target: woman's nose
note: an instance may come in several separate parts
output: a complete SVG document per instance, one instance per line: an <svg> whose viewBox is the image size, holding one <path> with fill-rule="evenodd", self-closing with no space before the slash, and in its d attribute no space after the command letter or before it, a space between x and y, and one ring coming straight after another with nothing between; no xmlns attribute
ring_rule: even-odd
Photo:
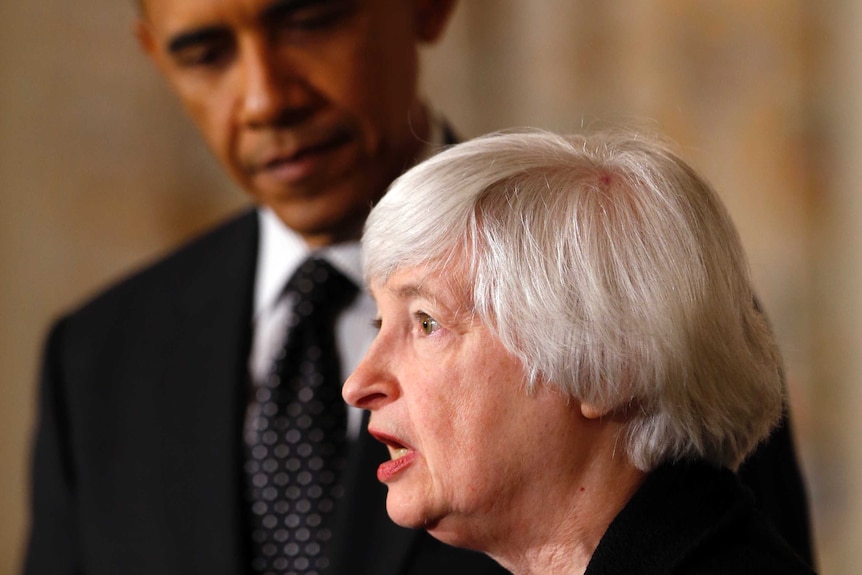
<svg viewBox="0 0 862 575"><path fill-rule="evenodd" d="M396 379L388 368L376 339L363 359L346 381L342 390L342 396L348 404L362 409L375 410L396 399L399 394L399 387Z"/></svg>

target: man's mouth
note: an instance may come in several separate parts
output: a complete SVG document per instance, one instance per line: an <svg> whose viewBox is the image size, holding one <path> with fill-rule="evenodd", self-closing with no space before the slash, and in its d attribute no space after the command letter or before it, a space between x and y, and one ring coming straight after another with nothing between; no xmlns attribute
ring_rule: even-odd
<svg viewBox="0 0 862 575"><path fill-rule="evenodd" d="M347 161L347 157L340 153L351 140L350 134L346 131L336 131L318 139L311 139L296 146L287 147L273 153L258 163L253 169L254 175L274 179L283 183L296 183L324 173L330 174L339 171L339 165Z"/></svg>
<svg viewBox="0 0 862 575"><path fill-rule="evenodd" d="M338 132L323 140L315 143L301 146L294 152L276 156L265 162L262 166L263 170L274 168L284 164L299 162L311 156L321 155L333 150L345 144L349 139L349 135L345 132Z"/></svg>

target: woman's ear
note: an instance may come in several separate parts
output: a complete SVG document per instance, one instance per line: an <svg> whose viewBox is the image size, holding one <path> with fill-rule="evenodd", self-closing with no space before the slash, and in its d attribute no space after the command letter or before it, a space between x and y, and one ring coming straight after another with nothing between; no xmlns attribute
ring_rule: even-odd
<svg viewBox="0 0 862 575"><path fill-rule="evenodd" d="M621 405L602 407L592 403L584 402L580 402L580 410L583 417L587 419L594 420L605 418L621 423L630 420L635 410L641 409L641 403L635 399Z"/></svg>
<svg viewBox="0 0 862 575"><path fill-rule="evenodd" d="M610 410L608 409L602 409L595 405L590 403L585 402L581 402L580 407L581 414L587 419L599 419L605 416Z"/></svg>

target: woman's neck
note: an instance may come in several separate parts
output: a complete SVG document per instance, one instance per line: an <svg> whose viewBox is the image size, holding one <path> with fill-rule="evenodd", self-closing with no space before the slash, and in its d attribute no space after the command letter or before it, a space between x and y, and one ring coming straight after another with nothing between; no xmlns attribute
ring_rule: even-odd
<svg viewBox="0 0 862 575"><path fill-rule="evenodd" d="M506 533L499 533L484 551L507 569L516 575L558 575L583 574L595 550L611 522L630 500L643 481L646 475L622 458L610 457L591 462L588 469L553 489L544 484L518 509L512 509L505 521L498 523L510 526Z"/></svg>

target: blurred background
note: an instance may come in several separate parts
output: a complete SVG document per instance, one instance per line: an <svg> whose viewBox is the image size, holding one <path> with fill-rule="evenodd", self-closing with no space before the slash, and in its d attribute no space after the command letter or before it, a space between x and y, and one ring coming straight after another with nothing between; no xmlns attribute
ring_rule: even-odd
<svg viewBox="0 0 862 575"><path fill-rule="evenodd" d="M854 575L862 554L862 408L862 158L862 0L462 0L444 42L425 53L424 93L464 138L507 127L536 126L568 132L601 120L644 122L669 134L681 147L684 156L712 182L729 207L746 246L758 294L773 323L785 356L798 446L811 495L820 572L829 575ZM57 314L244 205L247 199L223 176L132 37L132 2L113 0L0 2L0 379L0 574L18 572L27 523L29 449L34 422L38 360L48 325Z"/></svg>

